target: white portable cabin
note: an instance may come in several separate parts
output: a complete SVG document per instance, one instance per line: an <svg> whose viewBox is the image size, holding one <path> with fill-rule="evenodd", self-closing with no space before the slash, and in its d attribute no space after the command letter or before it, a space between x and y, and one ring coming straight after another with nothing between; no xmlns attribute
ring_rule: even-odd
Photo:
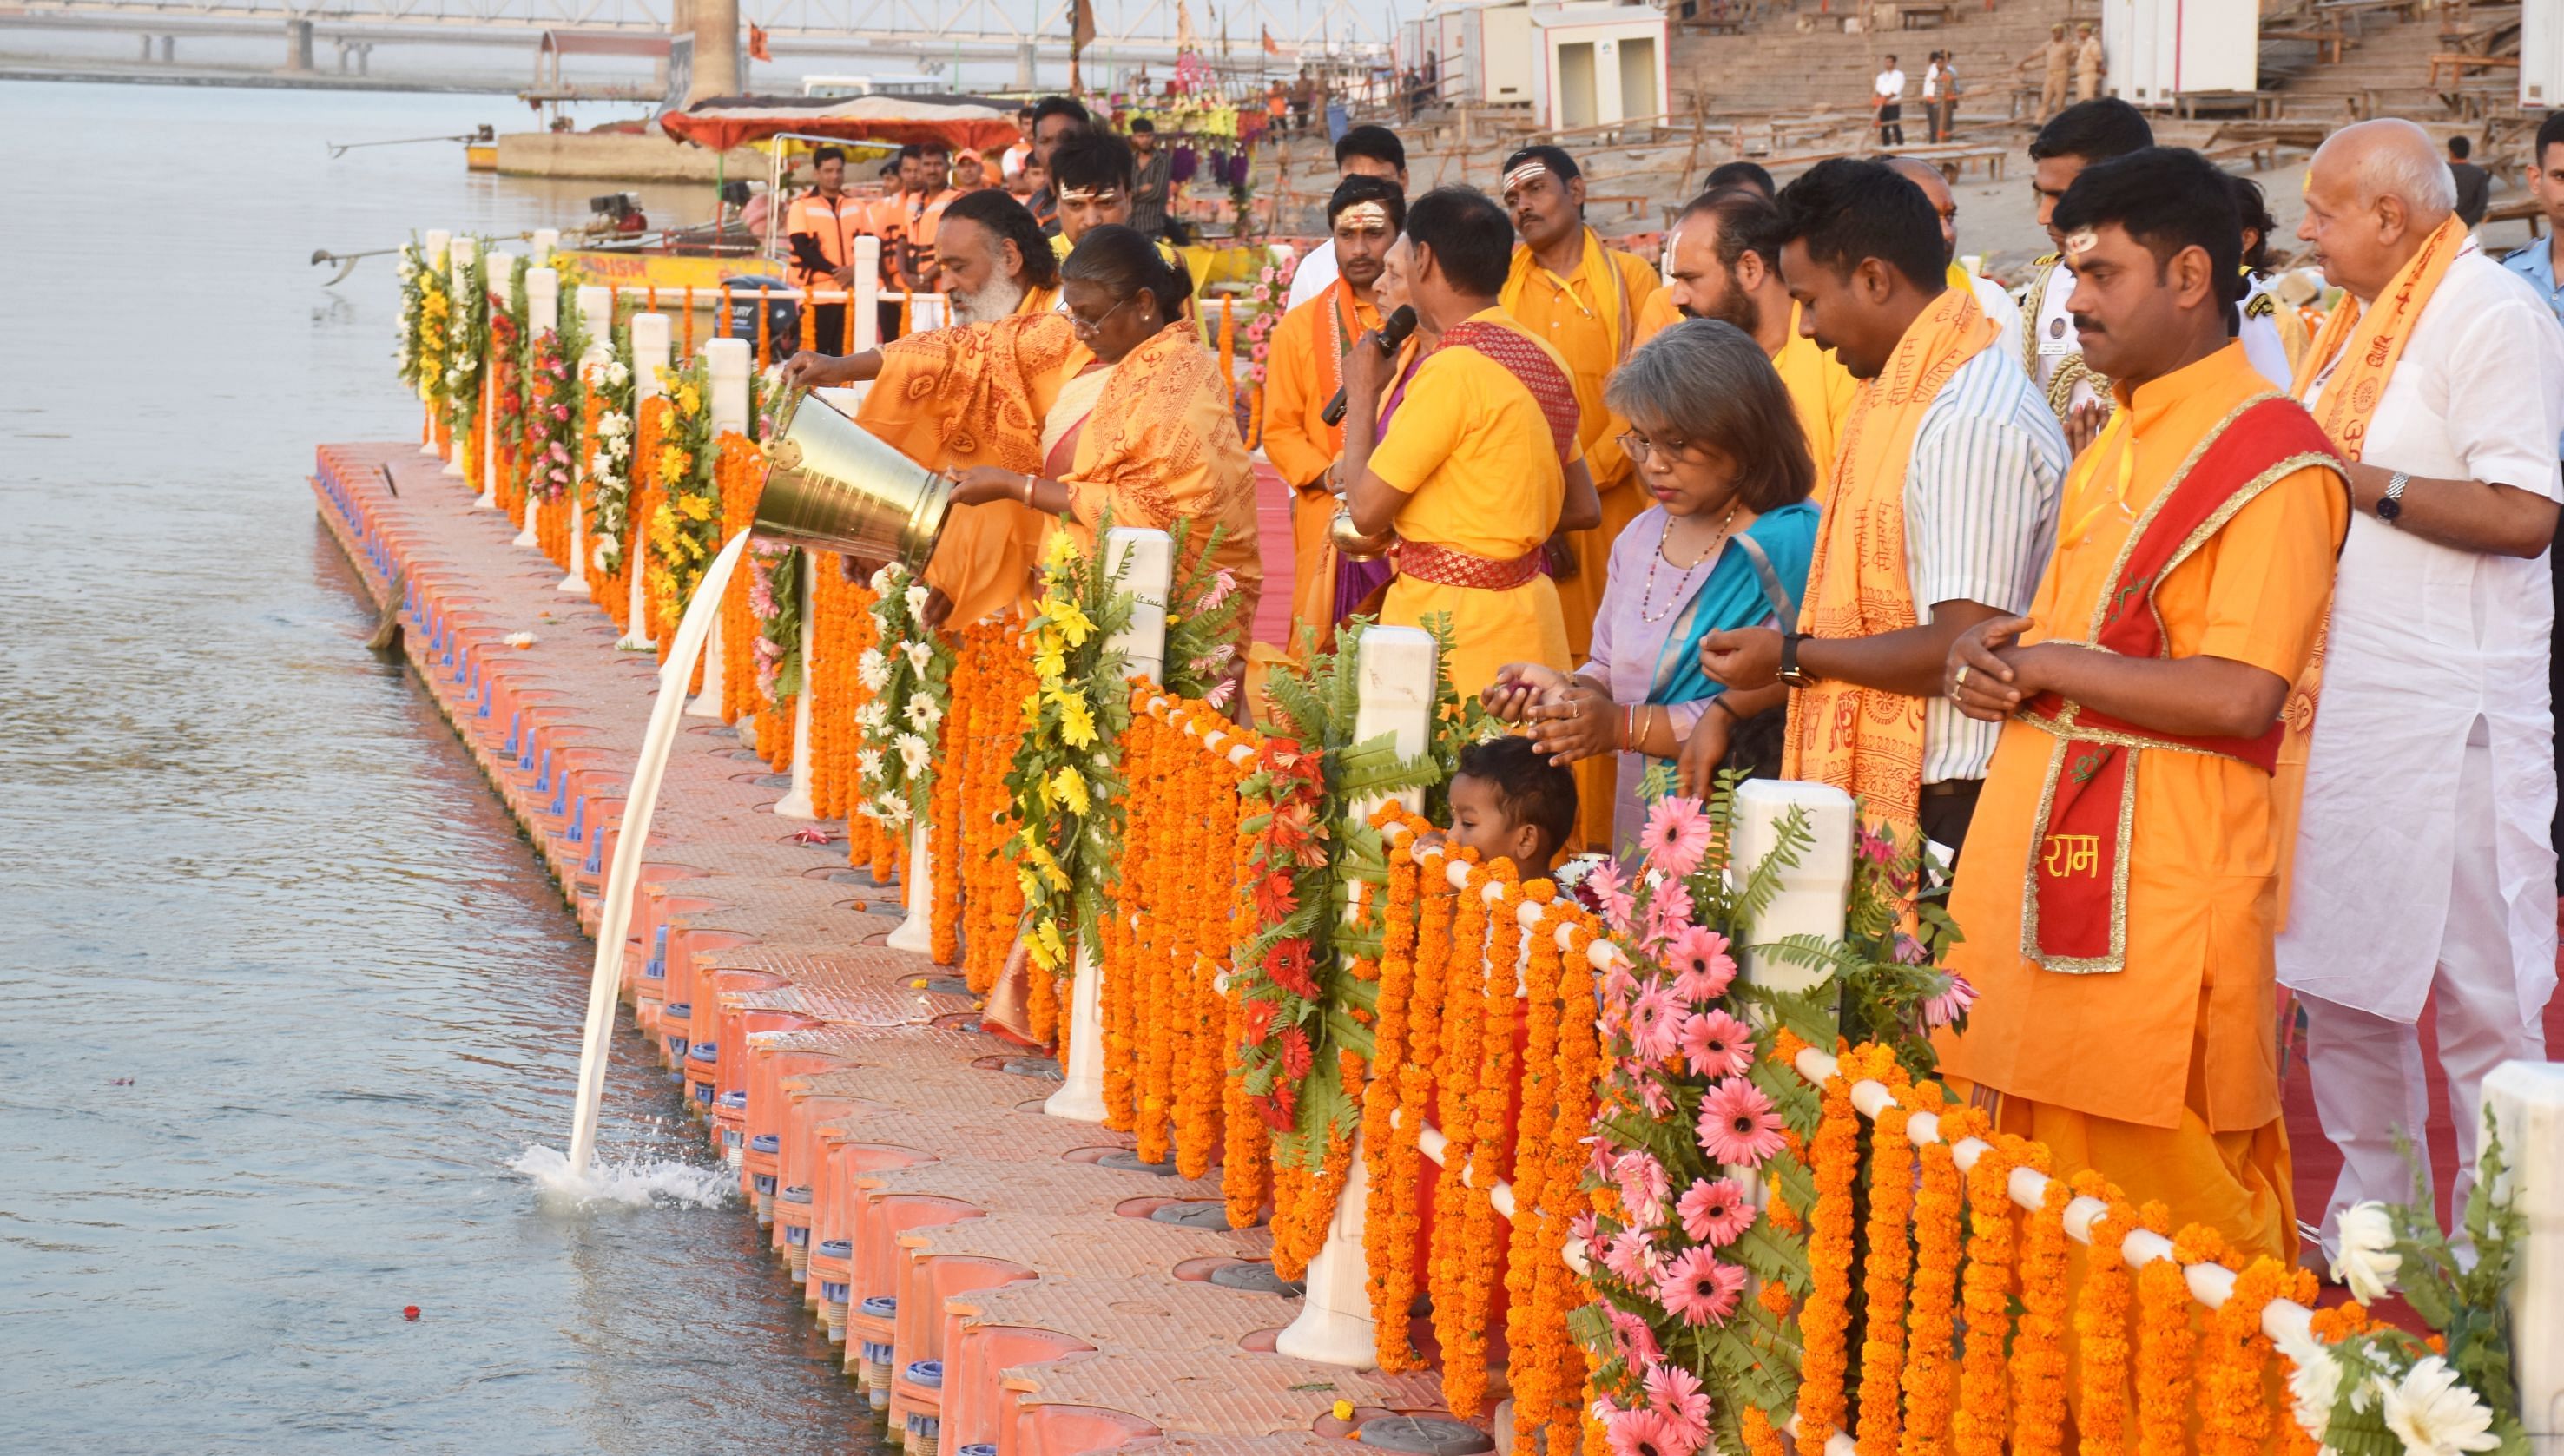
<svg viewBox="0 0 2564 1456"><path fill-rule="evenodd" d="M2564 7L2532 0L2520 12L2519 104L2524 111L2543 111L2564 106Z"/></svg>
<svg viewBox="0 0 2564 1456"><path fill-rule="evenodd" d="M2103 90L2141 107L2167 106L2183 93L2251 92L2258 84L2258 6L2229 0L2101 0L2101 38L2107 65Z"/></svg>
<svg viewBox="0 0 2564 1456"><path fill-rule="evenodd" d="M1544 128L1565 129L1652 119L1664 113L1669 90L1667 21L1664 12L1650 5L1615 3L1611 0L1573 0L1529 7L1535 50L1533 108Z"/></svg>
<svg viewBox="0 0 2564 1456"><path fill-rule="evenodd" d="M1492 0L1436 6L1422 22L1426 47L1435 53L1443 100L1450 104L1476 105L1530 105L1534 97L1534 45L1531 6L1523 0Z"/></svg>

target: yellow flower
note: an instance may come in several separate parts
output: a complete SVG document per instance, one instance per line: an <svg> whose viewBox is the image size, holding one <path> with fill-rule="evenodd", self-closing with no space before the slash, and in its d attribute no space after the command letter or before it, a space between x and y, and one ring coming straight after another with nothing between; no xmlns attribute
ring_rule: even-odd
<svg viewBox="0 0 2564 1456"><path fill-rule="evenodd" d="M709 520L712 515L711 503L708 498L697 496L687 496L679 504L679 509L687 518L698 522Z"/></svg>
<svg viewBox="0 0 2564 1456"><path fill-rule="evenodd" d="M1065 568L1076 558L1077 550L1074 539L1064 530L1054 530L1048 537L1045 543L1042 563L1047 570L1055 571Z"/></svg>
<svg viewBox="0 0 2564 1456"><path fill-rule="evenodd" d="M1063 649L1054 639L1046 645L1037 644L1034 659L1034 664L1037 674L1043 681L1054 682L1064 678L1067 670Z"/></svg>
<svg viewBox="0 0 2564 1456"><path fill-rule="evenodd" d="M1018 877L1019 892L1026 901L1032 901L1038 897L1039 883L1031 871L1018 867L1016 872Z"/></svg>
<svg viewBox="0 0 2564 1456"><path fill-rule="evenodd" d="M699 413L702 407L702 400L699 390L691 383L686 383L679 388L676 394L677 404L682 413L690 416Z"/></svg>
<svg viewBox="0 0 2564 1456"><path fill-rule="evenodd" d="M1039 925L1036 938L1050 952L1048 964L1055 967L1066 962L1069 957L1067 947L1054 921L1044 920Z"/></svg>
<svg viewBox="0 0 2564 1456"><path fill-rule="evenodd" d="M1094 625L1075 603L1061 602L1046 609L1046 614L1056 626L1069 647L1081 646L1095 630Z"/></svg>
<svg viewBox="0 0 2564 1456"><path fill-rule="evenodd" d="M1073 747L1083 748L1090 746L1097 741L1098 733L1090 712L1082 701L1071 700L1062 706L1061 723L1061 733L1064 740Z"/></svg>
<svg viewBox="0 0 2564 1456"><path fill-rule="evenodd" d="M1083 778L1073 766L1063 766L1051 779L1048 786L1055 798L1073 813L1082 816L1088 815L1091 806L1087 786Z"/></svg>

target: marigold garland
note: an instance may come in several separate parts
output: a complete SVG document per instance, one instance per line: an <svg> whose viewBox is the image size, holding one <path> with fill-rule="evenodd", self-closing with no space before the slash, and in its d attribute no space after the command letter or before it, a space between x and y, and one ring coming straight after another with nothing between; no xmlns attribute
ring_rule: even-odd
<svg viewBox="0 0 2564 1456"><path fill-rule="evenodd" d="M1415 1370L1423 1365L1408 1337L1407 1315L1417 1291L1416 1272L1408 1257L1420 1227L1421 1131L1431 1116L1435 1066L1441 1055L1443 1006L1458 899L1446 876L1447 847L1436 844L1414 854L1420 885L1404 1061L1396 1070L1394 1129L1387 1160L1387 1176L1373 1188L1374 1203L1386 1220L1384 1244L1391 1251L1389 1278L1374 1283L1373 1303L1382 1368L1392 1371Z"/></svg>
<svg viewBox="0 0 2564 1456"><path fill-rule="evenodd" d="M1390 799L1373 815L1389 849L1375 1038L1375 1064L1386 1073L1371 1083L1365 1094L1363 1133L1366 1164L1371 1187L1365 1244L1369 1288L1377 1321L1386 1295L1406 1265L1413 1245L1413 1229L1396 1224L1402 1201L1392 1187L1398 1077L1409 1051L1408 1028L1415 977L1421 876L1414 857L1414 833L1402 804ZM1402 1315L1394 1339L1384 1330L1379 1339L1381 1349L1406 1346Z"/></svg>
<svg viewBox="0 0 2564 1456"><path fill-rule="evenodd" d="M1952 1117L1945 1113L1939 1119L1942 1138L1918 1149L1919 1178L1913 1203L1914 1273L1909 1296L1908 1345L1901 1380L1904 1399L1904 1418L1898 1456L1947 1456L1957 1395L1956 1307L1962 1255L1962 1179L1951 1148Z"/></svg>
<svg viewBox="0 0 2564 1456"><path fill-rule="evenodd" d="M1469 1142L1481 1097L1477 1076L1484 1030L1491 882L1471 849L1457 854L1468 865L1457 901L1445 974L1446 998L1440 1050L1434 1077L1438 1092L1436 1125L1449 1140L1436 1187L1429 1288L1434 1303L1433 1328L1442 1352L1442 1386L1449 1410L1465 1418L1480 1412L1485 1390L1487 1338L1484 1326L1467 1318L1474 1302L1485 1297L1473 1288L1485 1276L1469 1246L1471 1199L1487 1196L1467 1182Z"/></svg>
<svg viewBox="0 0 2564 1456"><path fill-rule="evenodd" d="M2136 1393L2140 1456L2183 1456L2187 1452L2195 1337L2192 1323L2191 1302L2181 1259L2153 1259L2137 1271L2138 1328ZM2161 1203L2149 1203L2139 1212L2140 1223L2152 1231L2163 1233L2169 1216Z"/></svg>
<svg viewBox="0 0 2564 1456"><path fill-rule="evenodd" d="M2267 1304L2290 1291L2292 1271L2265 1256L2254 1260L2240 1273L2226 1301L2207 1316L2205 1333L2195 1363L2199 1416L2198 1456L2258 1456L2271 1431L2273 1413L2265 1383L2273 1347L2259 1327Z"/></svg>
<svg viewBox="0 0 2564 1456"><path fill-rule="evenodd" d="M2063 1179L2048 1180L2040 1207L2024 1217L2019 1262L2021 1315L2016 1324L2011 1352L2014 1409L2013 1456L2059 1456L2067 1414L2067 1364L2064 1348L2070 1298L2068 1287L2069 1240L2062 1217L2073 1193Z"/></svg>
<svg viewBox="0 0 2564 1456"><path fill-rule="evenodd" d="M1599 1003L1593 949L1602 937L1602 926L1592 915L1570 906L1560 950L1558 1000L1562 1010L1556 1059L1556 1110L1548 1152L1550 1196L1544 1196L1544 1249L1564 1249L1576 1216L1595 1208L1595 1196L1582 1188L1587 1137L1598 1107L1597 1087L1602 1072L1602 1050L1596 1019L1586 1011ZM1546 1383L1549 1387L1548 1450L1574 1450L1591 1410L1593 1355L1572 1338L1545 1341ZM1543 1327L1565 1330L1569 1309L1585 1304L1588 1286L1559 1257L1543 1257L1539 1262L1538 1298Z"/></svg>
<svg viewBox="0 0 2564 1456"><path fill-rule="evenodd" d="M1960 1396L1952 1420L1952 1449L1956 1456L2003 1456L2009 1423L2009 1383L2004 1348L2009 1332L2015 1246L2014 1212L2009 1193L2009 1176L2018 1156L2014 1139L1978 1134L1988 1143L1965 1176L1971 1228L1961 1285L1967 1337L1960 1366Z"/></svg>
<svg viewBox="0 0 2564 1456"><path fill-rule="evenodd" d="M1918 1192L1915 1180L1916 1150L1908 1135L1909 1111L1899 1104L1881 1109L1874 1126L1863 1265L1864 1337L1860 1353L1858 1443L1862 1456L1895 1456L1901 1446L1900 1393L1907 1328L1907 1309L1914 1272L1914 1210Z"/></svg>
<svg viewBox="0 0 2564 1456"><path fill-rule="evenodd" d="M1799 1317L1802 1351L1798 1406L1799 1428L1815 1440L1846 1427L1847 1333L1849 1326L1854 1234L1853 1202L1861 1119L1850 1101L1851 1074L1840 1070L1823 1085L1820 1119L1810 1149L1817 1196L1809 1216L1808 1264L1812 1288Z"/></svg>
<svg viewBox="0 0 2564 1456"><path fill-rule="evenodd" d="M1575 1171L1552 1168L1550 1140L1558 1110L1561 953L1556 931L1564 918L1553 881L1539 878L1521 887L1521 898L1536 910L1524 936L1525 1032L1512 1171L1516 1215L1507 1231L1506 1259L1508 1381L1515 1397L1518 1428L1554 1404L1558 1361L1551 1343L1572 1340L1561 1311L1550 1308L1540 1280L1543 1264L1560 1262L1552 1251L1565 1244L1567 1230L1557 1205L1572 1189Z"/></svg>
<svg viewBox="0 0 2564 1456"><path fill-rule="evenodd" d="M2121 1193L2093 1168L2075 1173L2070 1183L2075 1193L2101 1200L2108 1206L2091 1226L2091 1248L2072 1318L2077 1344L2077 1399L2075 1410L2079 1456L2125 1456L2131 1356L2129 1322L2133 1301L2134 1275L2123 1255L2124 1240L2137 1227L2135 1211L2121 1201Z"/></svg>

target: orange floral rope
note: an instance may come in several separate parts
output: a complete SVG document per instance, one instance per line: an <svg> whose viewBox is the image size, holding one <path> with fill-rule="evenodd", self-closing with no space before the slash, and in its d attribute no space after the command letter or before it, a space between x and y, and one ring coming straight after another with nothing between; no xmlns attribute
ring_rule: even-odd
<svg viewBox="0 0 2564 1456"><path fill-rule="evenodd" d="M2260 1328L2263 1311L2270 1302L2291 1292L2293 1271L2264 1256L2241 1271L2227 1300L2206 1318L2207 1329L2196 1362L2200 1456L2257 1456L2271 1432L2273 1408L2265 1386L2273 1347Z"/></svg>
<svg viewBox="0 0 2564 1456"><path fill-rule="evenodd" d="M1846 1428L1847 1334L1850 1317L1851 1269L1854 1253L1854 1201L1861 1120L1850 1099L1851 1070L1845 1066L1823 1084L1820 1119L1810 1149L1816 1187L1807 1252L1811 1289L1800 1318L1802 1356L1797 1411L1801 1431L1819 1443L1825 1433Z"/></svg>
<svg viewBox="0 0 2564 1456"><path fill-rule="evenodd" d="M1952 1448L1956 1456L2003 1456L2008 1424L2008 1372L2003 1351L2009 1333L2015 1233L2008 1182L2018 1154L2013 1138L1986 1135L1980 1119L1972 1119L1970 1136L1986 1137L1988 1145L1965 1175L1971 1228L1961 1286L1967 1338L1960 1367L1960 1397L1952 1420Z"/></svg>
<svg viewBox="0 0 2564 1456"><path fill-rule="evenodd" d="M1558 1001L1578 1014L1560 1016L1555 1115L1547 1159L1557 1198L1544 1200L1544 1249L1563 1249L1576 1214L1593 1206L1593 1197L1581 1188L1584 1143L1597 1103L1596 1088L1603 1067L1598 1022L1586 1009L1597 1005L1596 975L1590 951L1602 933L1599 922L1586 911L1569 906L1566 939L1560 948ZM1589 1442L1601 1429L1590 1417L1592 1363L1585 1350L1571 1338L1545 1342L1545 1378L1552 1400L1547 1414L1548 1450L1563 1452L1575 1449L1581 1432ZM1559 1257L1547 1256L1539 1262L1540 1325L1564 1330L1567 1313L1586 1301L1586 1286Z"/></svg>
<svg viewBox="0 0 2564 1456"><path fill-rule="evenodd" d="M2138 1303L2137 1383L2138 1450L2142 1456L2186 1456L2192 1391L2192 1364L2195 1345L2190 1298L2182 1265L2178 1259L2156 1259L2140 1268L2135 1279ZM2148 1203L2139 1213L2140 1224L2157 1233L2165 1232L2170 1218L2161 1203Z"/></svg>
<svg viewBox="0 0 2564 1456"><path fill-rule="evenodd" d="M2129 1323L2135 1278L2122 1253L2125 1238L2137 1227L2135 1212L2122 1202L2119 1190L2092 1168L2074 1174L2070 1184L2077 1194L2101 1199L2109 1207L2091 1226L2091 1250L2072 1319L2077 1342L2078 1398L2075 1413L2079 1456L2125 1456L2131 1361Z"/></svg>
<svg viewBox="0 0 2564 1456"><path fill-rule="evenodd" d="M1916 1150L1908 1135L1909 1110L1897 1105L1883 1108L1875 1121L1863 1276L1865 1297L1864 1332L1859 1367L1860 1410L1856 1436L1861 1456L1896 1456L1901 1444L1900 1389L1905 1352L1906 1319L1914 1263L1913 1228L1917 1191L1915 1180Z"/></svg>
<svg viewBox="0 0 2564 1456"><path fill-rule="evenodd" d="M2068 1286L2069 1237L2064 1229L2063 1212L2073 1193L2063 1179L2048 1180L2040 1207L2024 1218L2019 1262L2022 1314L2016 1325L2011 1354L2014 1408L2013 1456L2060 1456L2067 1414L2067 1363L2063 1345L2070 1301Z"/></svg>
<svg viewBox="0 0 2564 1456"><path fill-rule="evenodd" d="M1472 1200L1487 1195L1470 1187L1466 1175L1471 1130L1476 1126L1489 924L1488 877L1477 865L1474 850L1458 851L1469 867L1457 901L1449 949L1442 1040L1434 1078L1438 1091L1436 1124L1449 1141L1437 1182L1429 1286L1434 1305L1433 1326L1442 1353L1442 1386L1448 1408L1463 1419L1478 1414L1485 1393L1487 1339L1483 1324L1470 1324L1471 1286L1480 1276L1469 1246Z"/></svg>
<svg viewBox="0 0 2564 1456"><path fill-rule="evenodd" d="M1962 1183L1951 1146L1952 1118L1948 1113L1941 1116L1942 1140L1918 1148L1919 1181L1913 1207L1915 1254L1908 1323L1908 1349L1901 1378L1905 1407L1898 1456L1947 1456L1956 1401L1958 1368L1955 1361L1956 1302L1962 1251Z"/></svg>
<svg viewBox="0 0 2564 1456"><path fill-rule="evenodd" d="M1557 932L1564 919L1558 908L1554 881L1539 878L1522 887L1521 897L1539 910L1527 934L1523 977L1526 1004L1519 1115L1514 1133L1512 1179L1516 1213L1509 1230L1506 1266L1508 1375L1520 1427L1554 1404L1558 1361L1550 1342L1568 1337L1562 1312L1554 1312L1545 1299L1541 1278L1544 1263L1560 1263L1556 1250L1567 1241L1559 1204L1574 1193L1574 1171L1555 1169L1551 1144L1561 1081L1559 1059L1561 953Z"/></svg>

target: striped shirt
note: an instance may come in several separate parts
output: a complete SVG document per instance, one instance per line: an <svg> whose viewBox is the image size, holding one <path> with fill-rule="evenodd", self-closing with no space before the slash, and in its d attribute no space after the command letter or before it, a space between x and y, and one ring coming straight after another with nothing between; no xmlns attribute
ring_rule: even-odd
<svg viewBox="0 0 2564 1456"><path fill-rule="evenodd" d="M2059 423L2014 357L2004 348L1990 346L1963 363L1934 396L1917 431L1904 483L1908 578L1918 616L1928 622L1933 605L1951 600L1970 600L2015 616L2028 613L2052 551L2062 483L2070 458ZM1966 718L1943 694L1927 699L1923 783L1983 778L2003 726Z"/></svg>

